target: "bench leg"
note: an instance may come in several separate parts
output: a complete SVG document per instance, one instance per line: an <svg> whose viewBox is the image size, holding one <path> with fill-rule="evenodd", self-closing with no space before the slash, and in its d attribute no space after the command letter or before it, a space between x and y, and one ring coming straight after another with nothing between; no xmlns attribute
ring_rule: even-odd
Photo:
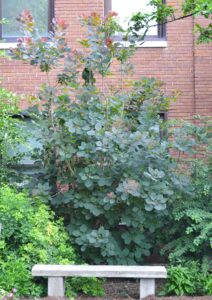
<svg viewBox="0 0 212 300"><path fill-rule="evenodd" d="M140 299L142 299L150 295L155 295L155 279L140 279Z"/></svg>
<svg viewBox="0 0 212 300"><path fill-rule="evenodd" d="M62 277L48 277L48 296L51 297L64 297L64 278Z"/></svg>

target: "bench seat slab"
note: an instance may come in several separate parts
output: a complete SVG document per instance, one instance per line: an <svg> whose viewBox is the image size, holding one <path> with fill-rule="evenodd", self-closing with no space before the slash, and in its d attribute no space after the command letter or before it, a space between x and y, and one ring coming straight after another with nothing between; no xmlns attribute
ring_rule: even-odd
<svg viewBox="0 0 212 300"><path fill-rule="evenodd" d="M75 276L78 277L96 277L129 278L167 278L167 273L165 267L161 266L112 266L104 265L100 266L100 265L96 266L86 265L35 265L32 270L32 276L63 277Z"/></svg>

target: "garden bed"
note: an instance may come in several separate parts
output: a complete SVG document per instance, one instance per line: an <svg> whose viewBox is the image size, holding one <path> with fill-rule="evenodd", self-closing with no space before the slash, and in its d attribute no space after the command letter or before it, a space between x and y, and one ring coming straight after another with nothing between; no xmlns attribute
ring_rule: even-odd
<svg viewBox="0 0 212 300"><path fill-rule="evenodd" d="M179 297L175 296L169 297L160 297L148 296L150 297L146 297L145 300L211 300L212 298L212 296L201 296L193 297L185 296ZM125 299L131 300L135 300L139 298L135 298L127 297L117 298L112 296L108 297L92 297L84 296L80 296L74 299L77 300L127 300ZM53 298L46 297L44 298L36 298L36 300L71 300L68 298ZM30 299L22 299L25 300L32 300Z"/></svg>
<svg viewBox="0 0 212 300"><path fill-rule="evenodd" d="M114 278L112 279L107 279L103 285L104 286L105 296L101 297L93 297L82 294L78 295L74 300L135 300L139 299L139 280L131 279L124 279ZM212 300L212 296L180 296L182 297L177 296L163 297L150 296L145 298L145 300ZM158 293L165 282L164 279L156 279L156 293ZM36 300L70 300L69 298L49 297L43 298L36 298ZM31 299L20 299L23 300L33 300Z"/></svg>
<svg viewBox="0 0 212 300"><path fill-rule="evenodd" d="M77 296L74 300L138 300L139 298L139 280L128 279L122 280L124 279L107 279L107 280L104 284L104 286L105 296L101 297L93 297L82 294ZM212 300L212 296L180 296L182 297L177 296L163 297L150 296L145 298L145 300ZM36 300L71 300L68 298L46 297L44 298L36 298ZM156 281L156 292L159 292L164 282L165 281L161 279ZM33 300L31 299L21 299L24 300Z"/></svg>

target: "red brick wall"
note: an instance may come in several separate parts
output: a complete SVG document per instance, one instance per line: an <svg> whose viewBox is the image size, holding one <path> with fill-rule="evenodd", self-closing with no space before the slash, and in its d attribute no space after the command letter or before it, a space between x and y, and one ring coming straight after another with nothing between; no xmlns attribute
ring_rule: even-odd
<svg viewBox="0 0 212 300"><path fill-rule="evenodd" d="M132 60L135 65L133 78L139 79L142 76L155 77L164 81L166 90L170 93L173 91L181 91L177 101L171 105L169 112L169 118L189 118L194 114L199 114L212 115L212 45L196 45L193 33L194 20L191 17L183 20L171 23L167 25L167 38L168 46L165 48L139 48L137 52ZM55 0L55 10L56 16L64 19L69 25L67 36L68 42L71 48L79 48L78 40L83 36L83 32L80 27L79 20L79 15L86 14L96 11L103 14L103 0L72 0ZM1 59L0 64L0 77L4 86L18 93L25 94L35 92L39 85L45 80L45 76L33 67L26 65L21 62L17 62L9 60ZM119 81L118 75L114 72L113 81ZM22 101L22 108L26 107L26 101ZM178 4L177 0L168 2L174 4ZM206 22L202 19L201 22Z"/></svg>

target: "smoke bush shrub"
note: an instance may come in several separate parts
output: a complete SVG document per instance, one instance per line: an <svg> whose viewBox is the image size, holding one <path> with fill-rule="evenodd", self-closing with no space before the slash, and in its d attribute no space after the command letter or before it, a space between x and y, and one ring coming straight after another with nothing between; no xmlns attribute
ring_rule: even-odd
<svg viewBox="0 0 212 300"><path fill-rule="evenodd" d="M54 32L50 33L48 43L40 38L31 15L25 11L18 19L27 37L22 39L17 48L11 51L12 57L40 67L41 71L46 73L47 79L39 91L42 109L38 106L29 110L34 120L36 131L43 131L38 139L43 147L35 149L33 157L40 163L41 168L32 188L33 193L44 194L59 215L63 216L71 236L87 262L117 264L140 264L154 249L159 250L163 239L162 228L170 223L168 207L183 197L191 196L192 190L189 179L176 157L171 154L171 150L181 153L193 154L193 149L198 143L198 139L192 138L189 130L179 137L168 129L167 136L163 134L164 124L159 117L160 111L166 109L171 99L164 94L160 83L153 79L144 78L135 82L124 82L124 74L133 71L127 59L136 51L133 47L127 48L112 39L118 31L124 31L117 22L114 12L103 18L96 13L82 18L82 24L88 28L88 37L81 41L82 51L70 50L66 44L64 31L67 27L63 20L54 20ZM111 75L111 65L115 61L120 69L121 79L120 86L109 86L106 77ZM64 70L58 73L56 84L49 82L49 73L62 63L64 61Z"/></svg>

